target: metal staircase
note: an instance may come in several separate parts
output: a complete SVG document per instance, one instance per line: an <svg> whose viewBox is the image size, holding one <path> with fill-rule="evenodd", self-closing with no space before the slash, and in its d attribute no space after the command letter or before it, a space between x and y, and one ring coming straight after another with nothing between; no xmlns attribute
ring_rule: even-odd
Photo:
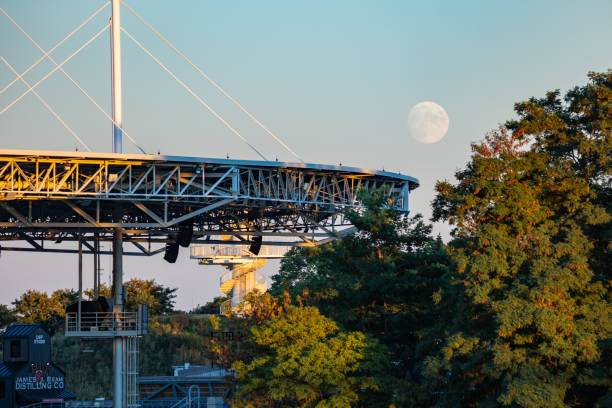
<svg viewBox="0 0 612 408"><path fill-rule="evenodd" d="M223 265L229 270L220 279L220 291L226 295L227 295L237 290L242 292L240 298L244 298L245 292L247 288L258 289L261 293L267 289L265 276L256 271L267 263L267 259L256 259L246 263Z"/></svg>
<svg viewBox="0 0 612 408"><path fill-rule="evenodd" d="M280 259L293 247L280 245L264 245L255 253L250 252L247 246L214 244L214 245L191 246L191 259L198 259L200 264L205 265L215 264L223 266L229 270L220 277L220 290L223 294L231 296L231 300L223 303L220 308L221 314L228 314L244 301L246 295L255 290L262 292L267 291L267 278L257 270L267 264L267 259Z"/></svg>

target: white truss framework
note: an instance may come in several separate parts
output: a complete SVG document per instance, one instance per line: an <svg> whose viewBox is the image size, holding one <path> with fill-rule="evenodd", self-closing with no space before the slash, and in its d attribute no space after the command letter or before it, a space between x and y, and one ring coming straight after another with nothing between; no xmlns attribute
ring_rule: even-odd
<svg viewBox="0 0 612 408"><path fill-rule="evenodd" d="M248 237L256 235L272 238L271 245L312 245L328 241L349 224L342 214L345 209L360 209L359 190L386 189L392 204L397 210L408 213L408 192L418 186L418 180L400 174L347 167L289 163L212 159L184 157L91 153L0 150L0 240L25 240L33 246L28 250L43 250L38 240L74 241L76 232L87 242L95 232L101 233L101 241L108 240L114 227L127 229L126 241L131 241L138 249L137 254L151 255L158 252L144 249L138 242L158 243L170 242L184 224L194 229L193 242L216 242L211 237L234 234L248 246Z"/></svg>

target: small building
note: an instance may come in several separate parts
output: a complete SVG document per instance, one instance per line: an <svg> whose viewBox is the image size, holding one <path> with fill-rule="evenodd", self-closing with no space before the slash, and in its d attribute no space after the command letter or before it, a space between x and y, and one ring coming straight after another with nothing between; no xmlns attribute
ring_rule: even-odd
<svg viewBox="0 0 612 408"><path fill-rule="evenodd" d="M16 408L20 406L39 402L52 401L65 401L75 399L75 395L65 390L65 372L51 362L51 339L48 333L37 324L15 324L8 327L2 335L3 351L3 361L0 365L0 407L7 408Z"/></svg>

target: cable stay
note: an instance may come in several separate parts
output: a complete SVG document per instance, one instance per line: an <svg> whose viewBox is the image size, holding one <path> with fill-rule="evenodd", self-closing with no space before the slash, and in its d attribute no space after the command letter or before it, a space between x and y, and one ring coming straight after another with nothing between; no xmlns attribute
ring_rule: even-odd
<svg viewBox="0 0 612 408"><path fill-rule="evenodd" d="M261 153L242 135L234 128L222 117L199 96L187 85L162 63L146 48L139 42L126 30L122 26L121 30L142 50L148 55L163 69L179 83L184 88L202 105L233 133L237 136L253 150L257 154L264 160L267 161L269 160Z"/></svg>
<svg viewBox="0 0 612 408"><path fill-rule="evenodd" d="M59 70L97 107L113 124L122 130L122 131L135 146L144 154L147 154L128 133L120 126L115 121L65 70L61 67L95 40L97 38L111 26L108 24L86 42L67 58L59 64L48 54L45 56L56 66L51 71L35 84L33 85L15 100L0 111L0 116L11 107L32 91L45 80L55 72ZM46 54L40 45L11 17L7 14L5 10L0 7L0 11L39 49L44 54Z"/></svg>
<svg viewBox="0 0 612 408"><path fill-rule="evenodd" d="M224 89L197 66L171 43L137 13L122 0L120 2L139 20L167 45L189 64L203 77L226 97L245 114L267 133L277 141L283 148L303 163L305 163L303 159L285 143L271 131L266 127L256 118L242 105L224 90Z"/></svg>
<svg viewBox="0 0 612 408"><path fill-rule="evenodd" d="M0 111L0 115L1 115L26 96L58 70L62 69L61 67L65 64L76 55L85 48L105 31L106 31L109 26L108 24L91 38L83 44L72 54L64 60L59 64L55 63L56 67L54 68L44 76L40 80L30 87L13 101ZM0 11L2 11L1 7Z"/></svg>
<svg viewBox="0 0 612 408"><path fill-rule="evenodd" d="M64 127L85 149L91 152L92 151L84 141L69 127L66 123L48 104L34 89L32 92L39 100L49 111ZM0 58L11 71L17 76L19 75L12 65L1 55ZM25 86L29 88L30 84L22 77L18 79L20 79Z"/></svg>
<svg viewBox="0 0 612 408"><path fill-rule="evenodd" d="M3 58L4 62L16 76L10 83L0 90L1 95L19 80L26 86L27 90L0 111L0 116L31 92L38 98L41 102L78 142L91 152L91 150L84 142L48 104L34 89L59 69L104 115L143 153L147 154L128 133L61 67L64 65L101 35L111 24L107 25L81 46L67 58L58 64L51 56L54 51L107 7L111 1L107 1L60 41L47 51L43 50L39 45L5 10L0 7L0 11L44 54L20 74ZM180 51L137 13L123 1L120 2L140 21L177 54L190 65L204 78L268 134L288 152L304 163L303 159L284 142L263 124L242 105ZM240 133L188 86L181 80L128 32L122 28L120 29L142 50L148 55L170 75L229 130L241 139L245 143L261 158L265 161L269 160L258 150ZM31 86L23 77L47 57L56 67Z"/></svg>
<svg viewBox="0 0 612 408"><path fill-rule="evenodd" d="M34 68L49 55L52 53L67 40L71 37L102 11L111 1L107 1L107 2L97 10L90 16L80 24L71 32L59 42L46 52L23 72L19 75L2 89L0 91L0 95L2 94L15 83L19 80L31 70Z"/></svg>

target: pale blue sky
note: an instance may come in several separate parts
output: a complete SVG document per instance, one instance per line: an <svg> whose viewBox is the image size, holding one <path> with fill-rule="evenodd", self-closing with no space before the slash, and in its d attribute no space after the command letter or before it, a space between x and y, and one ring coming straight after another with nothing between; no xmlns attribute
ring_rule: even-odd
<svg viewBox="0 0 612 408"><path fill-rule="evenodd" d="M421 185L410 198L413 211L429 215L435 180L450 179L469 157L469 143L513 116L513 103L555 88L565 89L585 83L587 71L602 71L612 67L612 4L608 1L439 1L435 2L375 1L193 1L129 0L131 6L309 162L352 165L398 171L419 178ZM254 153L226 129L151 60L123 36L124 122L127 131L148 151L169 154L257 159ZM254 125L123 8L121 24L270 158L291 159L272 139ZM4 253L0 258L0 303L8 303L28 288L45 290L76 285L76 256ZM0 0L0 5L45 49L50 48L103 3L99 1ZM31 94L0 116L1 148L73 150L77 143ZM180 289L178 306L185 309L219 295L217 284L221 267L201 267L186 258L184 250L178 263L170 266L161 259L126 259L127 277L152 278ZM58 71L37 90L94 150L111 150L110 122ZM110 105L109 40L105 33L64 67L107 111ZM420 101L434 101L446 109L451 120L447 137L434 145L419 144L407 135L406 118L411 107ZM0 53L21 72L41 55L5 17L0 14ZM52 55L60 61L109 22L109 7ZM25 90L21 83L0 96L0 110ZM25 77L33 84L53 67L45 61ZM5 66L0 66L0 88L15 77ZM266 267L267 274L275 272L276 264ZM125 140L125 152L136 152ZM19 279L8 272L20 270Z"/></svg>

